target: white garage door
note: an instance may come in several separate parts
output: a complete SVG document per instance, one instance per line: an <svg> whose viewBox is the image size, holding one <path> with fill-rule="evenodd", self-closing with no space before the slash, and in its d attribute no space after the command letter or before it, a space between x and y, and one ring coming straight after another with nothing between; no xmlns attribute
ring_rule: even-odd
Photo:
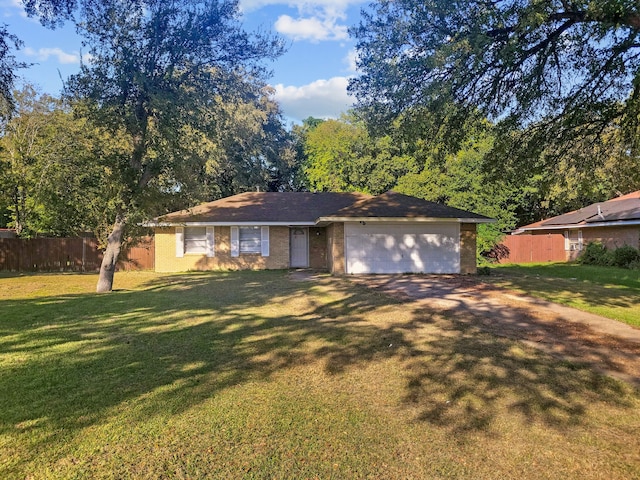
<svg viewBox="0 0 640 480"><path fill-rule="evenodd" d="M345 223L345 242L346 270L348 274L381 273L460 273L459 223L400 224L368 224Z"/></svg>

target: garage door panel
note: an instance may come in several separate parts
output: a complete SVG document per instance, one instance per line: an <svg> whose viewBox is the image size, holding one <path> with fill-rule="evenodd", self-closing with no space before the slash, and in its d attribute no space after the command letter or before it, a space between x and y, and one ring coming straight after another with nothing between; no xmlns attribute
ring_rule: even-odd
<svg viewBox="0 0 640 480"><path fill-rule="evenodd" d="M347 265L347 273L403 273L407 272L422 273L457 273L459 269L459 226L455 224L404 225L379 225L365 226L357 224L346 224L345 229L345 249Z"/></svg>

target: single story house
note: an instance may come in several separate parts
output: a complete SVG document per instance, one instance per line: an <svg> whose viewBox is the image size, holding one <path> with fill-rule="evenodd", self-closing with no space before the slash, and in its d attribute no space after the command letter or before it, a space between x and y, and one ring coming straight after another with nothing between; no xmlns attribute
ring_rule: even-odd
<svg viewBox="0 0 640 480"><path fill-rule="evenodd" d="M636 248L640 248L640 190L602 202L592 204L581 209L521 227L514 231L512 235L553 236L563 235L564 243L564 256L566 261L574 260L588 243L595 242L600 242L608 248L613 249L626 245Z"/></svg>
<svg viewBox="0 0 640 480"><path fill-rule="evenodd" d="M195 270L276 269L299 268L324 269L336 274L391 273L419 272L430 273L474 273L476 269L476 224L494 221L487 217L393 192L373 196L360 193L306 192L247 192L162 216L150 224L155 230L155 270L162 272Z"/></svg>

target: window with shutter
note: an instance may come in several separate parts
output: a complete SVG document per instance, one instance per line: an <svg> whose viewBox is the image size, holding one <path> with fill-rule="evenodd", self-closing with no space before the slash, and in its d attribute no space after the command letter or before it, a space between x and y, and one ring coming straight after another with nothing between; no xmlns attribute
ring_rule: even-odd
<svg viewBox="0 0 640 480"><path fill-rule="evenodd" d="M260 227L248 226L250 227L239 227L239 253L261 253L261 246L262 236Z"/></svg>
<svg viewBox="0 0 640 480"><path fill-rule="evenodd" d="M207 253L207 236L206 227L185 227L184 232L184 250L186 254L203 254Z"/></svg>

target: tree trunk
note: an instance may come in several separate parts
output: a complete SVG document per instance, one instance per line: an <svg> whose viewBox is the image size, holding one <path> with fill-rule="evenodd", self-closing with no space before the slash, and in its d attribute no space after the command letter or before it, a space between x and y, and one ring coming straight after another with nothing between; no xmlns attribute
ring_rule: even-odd
<svg viewBox="0 0 640 480"><path fill-rule="evenodd" d="M109 235L100 270L96 291L100 293L108 292L112 291L114 276L118 258L121 248L126 221L122 216L118 215L114 224L111 234Z"/></svg>

